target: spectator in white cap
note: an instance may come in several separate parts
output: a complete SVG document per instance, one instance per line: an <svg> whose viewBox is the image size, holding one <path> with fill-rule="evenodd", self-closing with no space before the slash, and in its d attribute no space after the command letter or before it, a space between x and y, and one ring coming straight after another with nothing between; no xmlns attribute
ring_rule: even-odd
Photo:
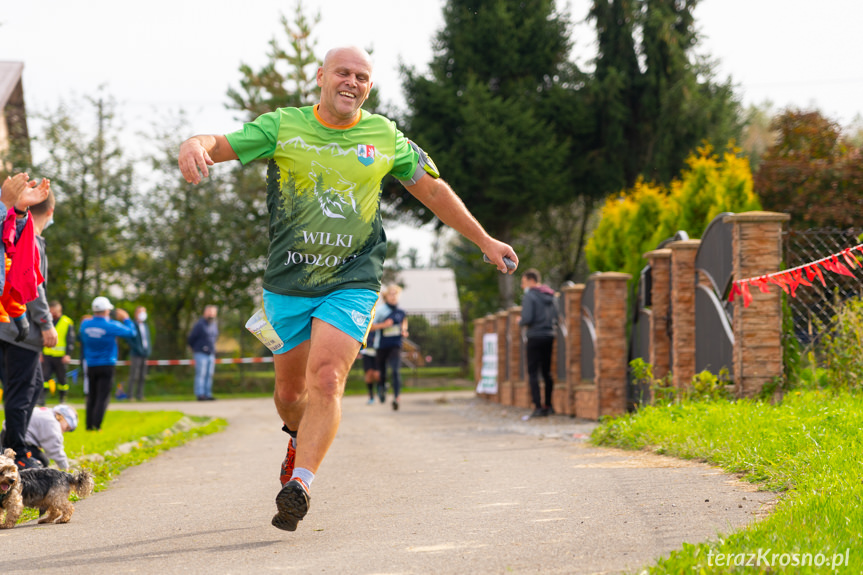
<svg viewBox="0 0 863 575"><path fill-rule="evenodd" d="M136 329L127 312L118 308L115 313L116 319L110 319L110 313L114 306L107 297L99 296L94 299L92 305L93 317L82 322L80 328L80 338L84 352L84 357L87 367L87 375L89 383L89 391L86 402L86 430L91 431L100 430L114 386L114 375L118 352L116 337L121 337L131 340L136 337Z"/></svg>
<svg viewBox="0 0 863 575"><path fill-rule="evenodd" d="M52 408L38 407L33 411L25 437L25 442L33 457L45 467L49 466L50 460L54 460L58 468L66 470L70 467L64 448L64 442L63 433L75 430L78 424L78 415L74 408L65 404L59 404ZM5 420L3 427L5 434Z"/></svg>

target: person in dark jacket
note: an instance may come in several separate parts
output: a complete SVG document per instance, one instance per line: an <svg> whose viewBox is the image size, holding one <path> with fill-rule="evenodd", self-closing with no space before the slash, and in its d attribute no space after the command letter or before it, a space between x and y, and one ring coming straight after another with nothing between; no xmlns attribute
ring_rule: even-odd
<svg viewBox="0 0 863 575"><path fill-rule="evenodd" d="M194 354L195 368L194 390L196 396L199 401L215 399L212 394L212 383L215 365L216 343L219 332L216 321L218 309L216 305L207 305L204 310L203 315L196 323L190 333L187 342Z"/></svg>
<svg viewBox="0 0 863 575"><path fill-rule="evenodd" d="M136 337L130 341L130 365L128 387L128 395L131 401L142 401L145 381L147 374L147 361L151 354L151 338L147 320L148 316L146 307L138 306L135 310L134 321L136 328Z"/></svg>
<svg viewBox="0 0 863 575"><path fill-rule="evenodd" d="M531 268L524 273L521 279L521 286L525 291L522 303L520 325L526 327L527 345L527 362L530 390L535 409L530 417L541 417L554 413L552 405L552 396L554 384L551 373L551 359L555 333L555 326L557 314L553 289L546 285L540 283L541 279L539 271ZM543 402L540 394L539 377L541 372L544 381L545 401Z"/></svg>

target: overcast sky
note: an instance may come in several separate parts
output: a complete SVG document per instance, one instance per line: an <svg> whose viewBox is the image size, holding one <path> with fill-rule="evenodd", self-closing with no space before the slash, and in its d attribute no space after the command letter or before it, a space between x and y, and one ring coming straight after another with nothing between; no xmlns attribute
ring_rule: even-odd
<svg viewBox="0 0 863 575"><path fill-rule="evenodd" d="M47 112L72 96L93 95L101 84L118 101L120 113L131 133L149 126L149 118L165 110L186 109L194 132L224 133L237 128L233 113L224 109L226 88L238 85L238 67L243 62L259 68L265 61L270 39L284 40L278 15L293 16L295 4L292 0L205 1L163 0L132 2L113 0L0 0L0 60L24 61L25 96L29 112ZM863 61L859 58L863 0L701 0L695 17L703 38L699 51L718 59L720 78L732 77L746 105L771 100L777 109L789 106L817 109L846 126L863 112ZM334 45L354 44L375 49L374 81L384 101L403 106L398 69L400 61L424 71L431 58L433 36L441 28L443 0L305 0L306 13L321 12L321 22L314 27L319 56ZM590 0L557 1L559 6L568 6L574 23L575 59L585 66L593 55L595 42L592 28L584 23Z"/></svg>
<svg viewBox="0 0 863 575"><path fill-rule="evenodd" d="M269 39L282 37L278 14L292 16L295 3L289 0L206 1L159 0L137 3L108 0L40 0L36 1L0 0L0 60L17 60L25 62L24 84L28 104L33 111L51 110L62 97L94 93L101 84L120 101L122 113L131 120L150 116L156 108L187 108L196 131L219 132L235 128L231 113L224 110L226 88L238 85L238 66L244 62L256 67L265 62ZM863 23L863 2L855 0L702 0L695 14L703 37L701 50L719 60L720 77L733 77L746 104L771 99L776 106L816 107L846 125L863 109L863 62L859 59L860 27ZM305 0L307 14L320 10L322 21L315 27L319 55L332 45L353 44L375 48L375 82L384 100L401 105L399 61L424 70L432 55L432 39L442 25L442 0L368 0L361 2L342 0ZM584 65L593 54L594 38L591 27L583 23L590 0L569 0L568 4L574 23L575 57Z"/></svg>

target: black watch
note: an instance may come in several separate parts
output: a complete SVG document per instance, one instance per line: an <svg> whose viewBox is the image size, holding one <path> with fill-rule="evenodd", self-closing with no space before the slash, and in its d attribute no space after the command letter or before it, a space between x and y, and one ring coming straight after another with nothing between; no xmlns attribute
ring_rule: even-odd
<svg viewBox="0 0 863 575"><path fill-rule="evenodd" d="M24 210L19 210L17 207L13 206L13 208L15 212L18 216L24 216L28 213L29 209L30 208L28 208Z"/></svg>

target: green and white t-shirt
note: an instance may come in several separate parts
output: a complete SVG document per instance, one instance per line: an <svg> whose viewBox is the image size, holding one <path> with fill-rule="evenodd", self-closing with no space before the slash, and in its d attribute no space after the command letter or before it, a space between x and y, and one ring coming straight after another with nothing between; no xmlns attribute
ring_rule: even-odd
<svg viewBox="0 0 863 575"><path fill-rule="evenodd" d="M267 193L270 245L263 287L278 294L316 297L340 289L358 288L379 291L386 249L386 239L380 216L381 181L388 173L402 181L411 180L418 165L419 153L389 119L362 110L359 121L346 129L325 125L312 106L300 108L283 108L263 115L225 137L244 165L256 159L268 158Z"/></svg>

